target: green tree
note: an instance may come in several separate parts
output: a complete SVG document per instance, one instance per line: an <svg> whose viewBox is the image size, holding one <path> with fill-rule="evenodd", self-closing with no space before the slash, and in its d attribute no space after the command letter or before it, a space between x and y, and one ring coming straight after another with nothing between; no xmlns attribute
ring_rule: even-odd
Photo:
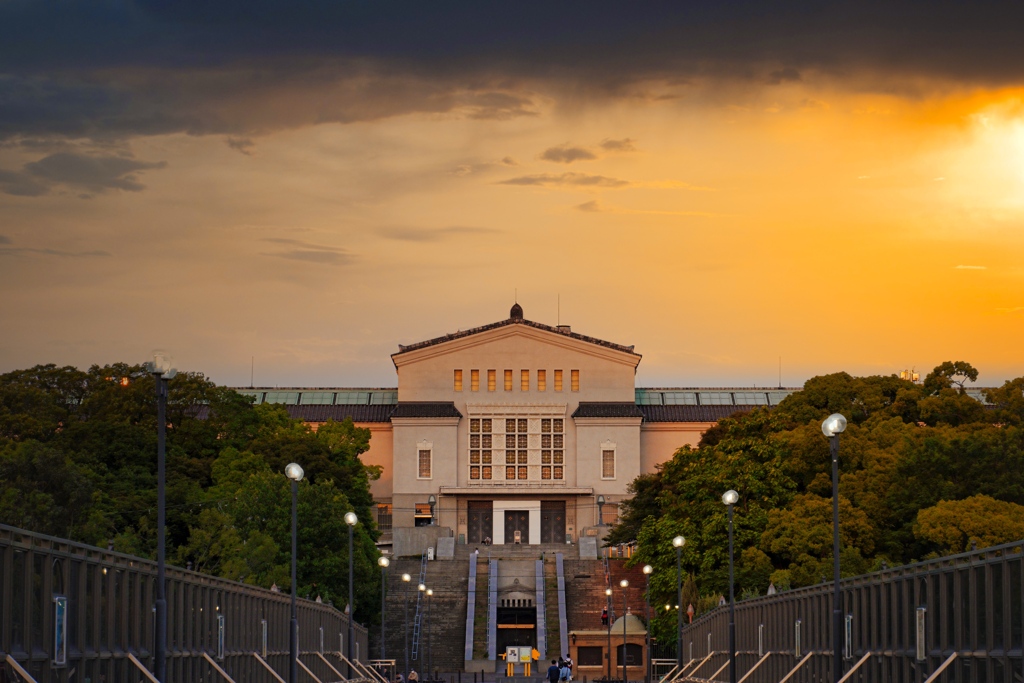
<svg viewBox="0 0 1024 683"><path fill-rule="evenodd" d="M914 529L915 535L923 541L934 544L939 552L946 554L962 552L970 549L972 543L981 548L1024 539L1024 505L1001 501L985 495L976 495L965 499L952 501L941 501L934 506L919 511Z"/></svg>
<svg viewBox="0 0 1024 683"><path fill-rule="evenodd" d="M931 371L924 380L924 391L930 395L936 395L943 389L951 388L954 384L958 387L959 393L963 393L965 389L964 385L967 381L974 382L978 379L979 372L971 364L964 361L945 361Z"/></svg>

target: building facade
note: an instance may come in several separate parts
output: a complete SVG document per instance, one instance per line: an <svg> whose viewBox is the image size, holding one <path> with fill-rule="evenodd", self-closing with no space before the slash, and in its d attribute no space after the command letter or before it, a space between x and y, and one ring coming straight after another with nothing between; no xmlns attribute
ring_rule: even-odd
<svg viewBox="0 0 1024 683"><path fill-rule="evenodd" d="M517 303L506 320L404 346L391 356L397 373L397 389L238 389L260 403L283 403L292 415L313 424L348 418L372 431L370 450L362 457L366 464L381 466L383 474L373 485L382 530L434 523L451 529L460 543L528 544L573 542L594 525L614 523L618 503L627 496L627 485L640 474L654 471L682 445L696 445L704 431L724 416L760 405L775 405L795 389L644 389L635 387L635 373L641 358L634 348L578 334L565 325L551 326L526 320Z"/></svg>

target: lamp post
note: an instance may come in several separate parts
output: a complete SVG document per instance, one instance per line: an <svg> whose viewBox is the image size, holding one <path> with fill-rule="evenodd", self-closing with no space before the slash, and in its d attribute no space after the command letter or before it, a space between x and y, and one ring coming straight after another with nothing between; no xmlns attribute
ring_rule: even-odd
<svg viewBox="0 0 1024 683"><path fill-rule="evenodd" d="M428 502L430 509L431 520L430 521L430 525L433 526L435 525L435 507L437 500L435 495L432 494L428 496Z"/></svg>
<svg viewBox="0 0 1024 683"><path fill-rule="evenodd" d="M734 554L733 531L733 515L734 507L740 497L735 490L729 490L722 496L722 500L728 509L729 543L729 655L730 683L736 683L737 678L736 665L735 621L734 616L735 612L734 587Z"/></svg>
<svg viewBox="0 0 1024 683"><path fill-rule="evenodd" d="M353 548L354 526L358 523L358 518L355 513L350 511L344 515L344 520L348 526L348 565L349 612L347 622L347 650L346 654L350 662L352 661L353 639L354 599L354 577ZM348 665L349 678L352 678L353 669L351 663Z"/></svg>
<svg viewBox="0 0 1024 683"><path fill-rule="evenodd" d="M296 463L291 463L285 467L286 476L291 480L292 502L291 595L290 647L289 683L298 683L298 659L299 655L297 609L297 512L298 482L304 478L304 470Z"/></svg>
<svg viewBox="0 0 1024 683"><path fill-rule="evenodd" d="M155 649L154 666L156 678L162 683L166 683L167 615L165 567L166 543L165 517L166 513L166 460L165 449L166 427L166 408L168 389L168 381L177 375L167 354L155 352L153 361L147 363L147 369L155 378L157 403L158 457L158 496L157 527L158 537L157 560L158 565L157 590L155 605Z"/></svg>
<svg viewBox="0 0 1024 683"><path fill-rule="evenodd" d="M427 680L432 680L431 675L433 659L432 649L432 625L431 606L433 590L429 588L426 590L427 604L426 616L428 629L427 634L427 646L426 650L427 654Z"/></svg>
<svg viewBox="0 0 1024 683"><path fill-rule="evenodd" d="M597 495L597 503L599 515L598 526L604 526L603 517L603 507L606 501L605 497L602 495Z"/></svg>
<svg viewBox="0 0 1024 683"><path fill-rule="evenodd" d="M628 613L627 590L629 583L627 579L622 579L619 584L622 589L623 603L623 613L621 619L623 623L623 636L622 667L622 679L623 683L628 682L627 673L627 621L626 617Z"/></svg>
<svg viewBox="0 0 1024 683"><path fill-rule="evenodd" d="M612 590L609 586L605 591L606 597L606 610L608 614L607 625L607 652L606 675L606 679L611 679L611 628L612 622L611 613L611 602Z"/></svg>
<svg viewBox="0 0 1024 683"><path fill-rule="evenodd" d="M847 420L842 414L834 413L822 422L822 432L829 440L832 463L833 521L833 546L834 560L833 575L834 585L833 608L833 683L838 683L842 674L841 634L842 630L842 602L840 584L840 548L839 525L839 502L838 498L839 476L838 458L839 454L839 434L846 430Z"/></svg>
<svg viewBox="0 0 1024 683"><path fill-rule="evenodd" d="M409 671L409 630L408 623L409 601L409 587L411 580L411 575L403 572L402 579L405 585L405 626L404 630L405 640L404 667L404 675L407 679Z"/></svg>
<svg viewBox="0 0 1024 683"><path fill-rule="evenodd" d="M685 537L678 535L672 539L672 544L675 548L677 561L677 600L676 604L677 614L677 666L682 667L682 611L680 607L682 603L681 580L681 555L682 549L685 544Z"/></svg>
<svg viewBox="0 0 1024 683"><path fill-rule="evenodd" d="M386 656L385 637L386 633L385 612L386 571L390 563L390 559L383 555L377 559L381 570L381 635L380 656L381 660L385 660Z"/></svg>
<svg viewBox="0 0 1024 683"><path fill-rule="evenodd" d="M650 624L651 617L650 612L649 578L654 568L648 564L643 567L643 572L645 576L645 620L646 624L645 629L645 683L650 683L651 675L651 655Z"/></svg>

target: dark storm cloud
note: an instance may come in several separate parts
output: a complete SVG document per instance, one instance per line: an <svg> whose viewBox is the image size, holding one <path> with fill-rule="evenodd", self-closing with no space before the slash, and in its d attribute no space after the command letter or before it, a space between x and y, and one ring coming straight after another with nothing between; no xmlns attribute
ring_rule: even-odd
<svg viewBox="0 0 1024 683"><path fill-rule="evenodd" d="M27 164L23 167L27 173L44 181L63 184L87 190L91 192L101 192L111 189L117 189L136 192L140 191L146 187L137 181L137 172L145 170L165 168L166 162L145 162L125 157L113 156L92 156L67 152L59 152Z"/></svg>
<svg viewBox="0 0 1024 683"><path fill-rule="evenodd" d="M35 180L27 173L7 170L0 170L0 192L15 196L34 197L41 196L48 193L48 188Z"/></svg>
<svg viewBox="0 0 1024 683"><path fill-rule="evenodd" d="M629 185L628 181L604 176L579 173L568 172L560 174L536 174L512 178L500 182L500 184L525 186L562 186L595 187L617 188Z"/></svg>
<svg viewBox="0 0 1024 683"><path fill-rule="evenodd" d="M548 161L552 161L558 163L572 163L576 161L598 159L595 154L584 148L565 145L549 148L542 153L541 158Z"/></svg>
<svg viewBox="0 0 1024 683"><path fill-rule="evenodd" d="M53 4L26 0L6 0L0 12L0 139L24 136L120 137L171 132L220 133L242 138L275 129L320 122L368 120L413 112L456 112L471 118L501 119L536 114L535 95L598 94L613 96L643 81L657 79L678 83L697 78L724 78L759 84L805 80L811 71L858 79L861 85L891 90L895 83L933 80L986 86L1024 83L1024 2L798 2L549 2L485 3L467 0L433 4L409 0L381 3L322 0L121 1Z"/></svg>

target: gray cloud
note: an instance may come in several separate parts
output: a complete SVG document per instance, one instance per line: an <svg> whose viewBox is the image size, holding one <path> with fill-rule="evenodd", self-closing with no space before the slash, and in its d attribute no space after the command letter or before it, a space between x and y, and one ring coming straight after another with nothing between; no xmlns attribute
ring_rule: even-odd
<svg viewBox="0 0 1024 683"><path fill-rule="evenodd" d="M11 244L11 242L10 238L5 235L0 234L0 244Z"/></svg>
<svg viewBox="0 0 1024 683"><path fill-rule="evenodd" d="M317 244L299 240L284 238L265 238L261 241L296 248L272 252L263 252L261 255L290 260L294 260L327 265L338 266L350 265L355 262L356 257L344 248L327 245Z"/></svg>
<svg viewBox="0 0 1024 683"><path fill-rule="evenodd" d="M772 85L778 85L784 82L798 82L802 80L801 74L794 68L789 67L782 69L773 71L769 75L767 82Z"/></svg>
<svg viewBox="0 0 1024 683"><path fill-rule="evenodd" d="M377 231L379 235L389 239L413 242L438 242L452 237L495 234L501 232L495 229L479 227L454 226L439 228L418 228L394 226L381 228Z"/></svg>
<svg viewBox="0 0 1024 683"><path fill-rule="evenodd" d="M254 148L255 144L250 138L242 138L228 137L225 141L228 146L229 147L236 150L245 155L250 156L252 148Z"/></svg>
<svg viewBox="0 0 1024 683"><path fill-rule="evenodd" d="M597 200L593 200L577 205L575 208L578 210L585 212L600 212L603 210L601 206Z"/></svg>
<svg viewBox="0 0 1024 683"><path fill-rule="evenodd" d="M567 164L583 160L594 160L598 158L595 154L584 148L571 146L566 144L560 146L549 148L542 153L541 158L548 161Z"/></svg>
<svg viewBox="0 0 1024 683"><path fill-rule="evenodd" d="M38 182L26 173L22 172L4 170L0 170L0 192L16 196L35 197L47 194L49 190L46 186Z"/></svg>
<svg viewBox="0 0 1024 683"><path fill-rule="evenodd" d="M69 152L59 152L25 165L25 171L34 176L43 180L78 187L94 192L102 192L112 188L136 192L146 187L137 181L137 171L164 168L167 162L145 162L125 157L113 156L91 156Z"/></svg>
<svg viewBox="0 0 1024 683"><path fill-rule="evenodd" d="M607 151L614 152L630 152L636 150L633 139L627 137L622 139L604 139L600 144L601 148Z"/></svg>
<svg viewBox="0 0 1024 683"><path fill-rule="evenodd" d="M547 173L522 176L501 181L499 184L527 186L569 186L618 188L630 185L628 181L597 175L569 172L559 174L547 174Z"/></svg>
<svg viewBox="0 0 1024 683"><path fill-rule="evenodd" d="M10 256L33 255L53 256L69 258L77 258L108 257L113 255L111 253L103 250L98 250L75 252L46 248L5 247L0 247L0 256Z"/></svg>

